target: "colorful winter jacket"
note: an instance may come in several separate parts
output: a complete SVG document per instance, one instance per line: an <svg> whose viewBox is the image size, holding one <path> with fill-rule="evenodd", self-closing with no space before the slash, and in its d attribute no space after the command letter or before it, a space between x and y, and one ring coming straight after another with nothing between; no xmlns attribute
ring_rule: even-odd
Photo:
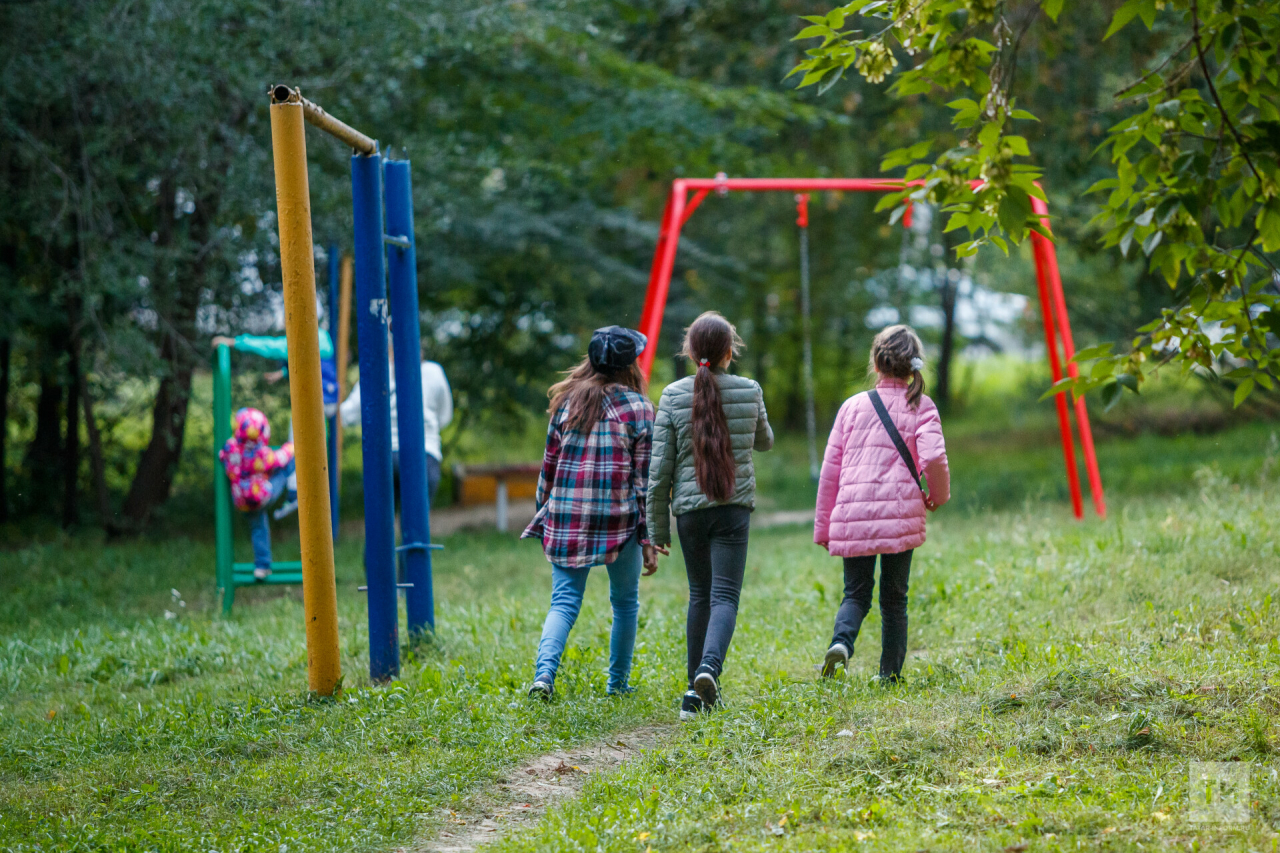
<svg viewBox="0 0 1280 853"><path fill-rule="evenodd" d="M235 507L241 511L252 512L261 509L271 496L270 479L272 474L288 465L294 454L292 441L277 449L270 447L270 426L264 413L254 408L243 408L234 413L235 428L232 438L228 439L219 454L231 484L231 494Z"/></svg>

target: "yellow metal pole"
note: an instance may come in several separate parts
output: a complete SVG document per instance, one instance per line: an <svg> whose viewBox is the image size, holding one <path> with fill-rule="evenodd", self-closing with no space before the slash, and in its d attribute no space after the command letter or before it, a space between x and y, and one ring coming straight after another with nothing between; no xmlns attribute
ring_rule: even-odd
<svg viewBox="0 0 1280 853"><path fill-rule="evenodd" d="M341 260L340 275L340 289L337 322L336 359L339 402L344 401L348 392L348 374L350 346L351 301L353 284L353 258L349 255L344 255ZM338 446L337 462L339 476L341 471L343 426L341 416L335 418L337 448Z"/></svg>
<svg viewBox="0 0 1280 853"><path fill-rule="evenodd" d="M300 536L309 684L311 692L325 697L335 693L341 678L331 516L329 496L316 301L314 263L303 107L296 99L283 103L273 103L270 110L278 212L279 235L299 504L298 517Z"/></svg>
<svg viewBox="0 0 1280 853"><path fill-rule="evenodd" d="M342 259L340 274L340 289L338 323L338 334L336 344L337 367L340 399L345 399L348 389L348 374L350 350L350 330L353 281L353 258L346 254Z"/></svg>

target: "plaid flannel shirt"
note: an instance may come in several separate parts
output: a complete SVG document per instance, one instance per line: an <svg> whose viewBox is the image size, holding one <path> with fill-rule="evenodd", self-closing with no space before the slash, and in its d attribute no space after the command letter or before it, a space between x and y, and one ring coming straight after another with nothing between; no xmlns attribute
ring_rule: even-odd
<svg viewBox="0 0 1280 853"><path fill-rule="evenodd" d="M645 504L655 412L648 398L619 384L609 388L604 403L603 414L589 435L563 427L567 408L561 407L551 417L536 498L536 514L521 538L540 538L548 561L563 568L584 568L613 562L636 531L642 544L648 544Z"/></svg>

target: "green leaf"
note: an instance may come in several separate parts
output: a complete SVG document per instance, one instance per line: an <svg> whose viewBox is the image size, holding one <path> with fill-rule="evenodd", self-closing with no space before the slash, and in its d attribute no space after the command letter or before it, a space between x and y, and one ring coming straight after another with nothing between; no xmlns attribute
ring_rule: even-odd
<svg viewBox="0 0 1280 853"><path fill-rule="evenodd" d="M1011 117L1015 119L1025 120L1040 121L1034 114L1024 109L1016 109L1011 112Z"/></svg>
<svg viewBox="0 0 1280 853"><path fill-rule="evenodd" d="M1064 377L1051 385L1039 398L1041 402L1059 394L1072 389L1076 381L1073 377Z"/></svg>
<svg viewBox="0 0 1280 853"><path fill-rule="evenodd" d="M1140 7L1145 0L1127 0L1117 11L1114 16L1111 24L1104 37L1104 41L1119 31L1138 15Z"/></svg>
<svg viewBox="0 0 1280 853"><path fill-rule="evenodd" d="M1005 140L1013 154L1017 156L1030 156L1030 152L1028 144L1025 138L1020 136L1006 136Z"/></svg>
<svg viewBox="0 0 1280 853"><path fill-rule="evenodd" d="M825 25L813 25L805 28L795 35L792 40L801 40L816 37L824 37L833 34L833 30Z"/></svg>
<svg viewBox="0 0 1280 853"><path fill-rule="evenodd" d="M1255 384L1253 379L1251 378L1242 381L1237 387L1234 393L1233 402L1233 407L1237 408L1247 399L1254 389Z"/></svg>
<svg viewBox="0 0 1280 853"><path fill-rule="evenodd" d="M1025 193L1016 189L1010 189L998 209L998 219L1002 230L1016 241L1024 231L1026 220L1031 213L1030 201Z"/></svg>
<svg viewBox="0 0 1280 853"><path fill-rule="evenodd" d="M1160 244L1165 232L1157 230L1148 236L1144 241L1142 247L1145 255L1150 257L1152 253Z"/></svg>
<svg viewBox="0 0 1280 853"><path fill-rule="evenodd" d="M1118 384L1129 389L1137 394L1139 387L1138 377L1130 373L1125 372L1117 375L1116 380Z"/></svg>
<svg viewBox="0 0 1280 853"><path fill-rule="evenodd" d="M978 141L981 146L986 147L994 146L1001 132L1001 124L997 122L990 122L984 125L978 136Z"/></svg>
<svg viewBox="0 0 1280 853"><path fill-rule="evenodd" d="M1063 0L1045 0L1042 4L1042 10L1052 21L1056 22L1063 8Z"/></svg>
<svg viewBox="0 0 1280 853"><path fill-rule="evenodd" d="M1077 351L1070 361L1078 363L1085 361L1110 355L1112 349L1114 345L1111 341L1093 346Z"/></svg>
<svg viewBox="0 0 1280 853"><path fill-rule="evenodd" d="M1131 226L1122 237L1119 243L1119 247L1123 256L1127 257L1128 251L1134 238L1135 227Z"/></svg>
<svg viewBox="0 0 1280 853"><path fill-rule="evenodd" d="M1118 401L1122 392L1122 388L1118 382L1113 382L1103 386L1101 393L1101 399L1104 407L1104 411L1110 411Z"/></svg>

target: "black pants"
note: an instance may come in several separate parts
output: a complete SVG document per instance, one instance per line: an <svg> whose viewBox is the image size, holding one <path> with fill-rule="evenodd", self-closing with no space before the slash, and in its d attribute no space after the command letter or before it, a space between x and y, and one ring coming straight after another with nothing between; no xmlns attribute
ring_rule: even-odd
<svg viewBox="0 0 1280 853"><path fill-rule="evenodd" d="M689 582L690 594L687 619L688 674L690 686L699 667L706 666L718 680L736 624L736 617L745 568L751 510L745 506L724 505L688 512L677 517L677 528Z"/></svg>
<svg viewBox="0 0 1280 853"><path fill-rule="evenodd" d="M881 571L879 599L882 623L882 652L880 666L880 677L897 681L904 665L908 635L907 605L910 567L913 550L898 553L879 555ZM861 625L871 606L876 555L844 558L845 594L836 616L832 643L841 643L852 653Z"/></svg>

